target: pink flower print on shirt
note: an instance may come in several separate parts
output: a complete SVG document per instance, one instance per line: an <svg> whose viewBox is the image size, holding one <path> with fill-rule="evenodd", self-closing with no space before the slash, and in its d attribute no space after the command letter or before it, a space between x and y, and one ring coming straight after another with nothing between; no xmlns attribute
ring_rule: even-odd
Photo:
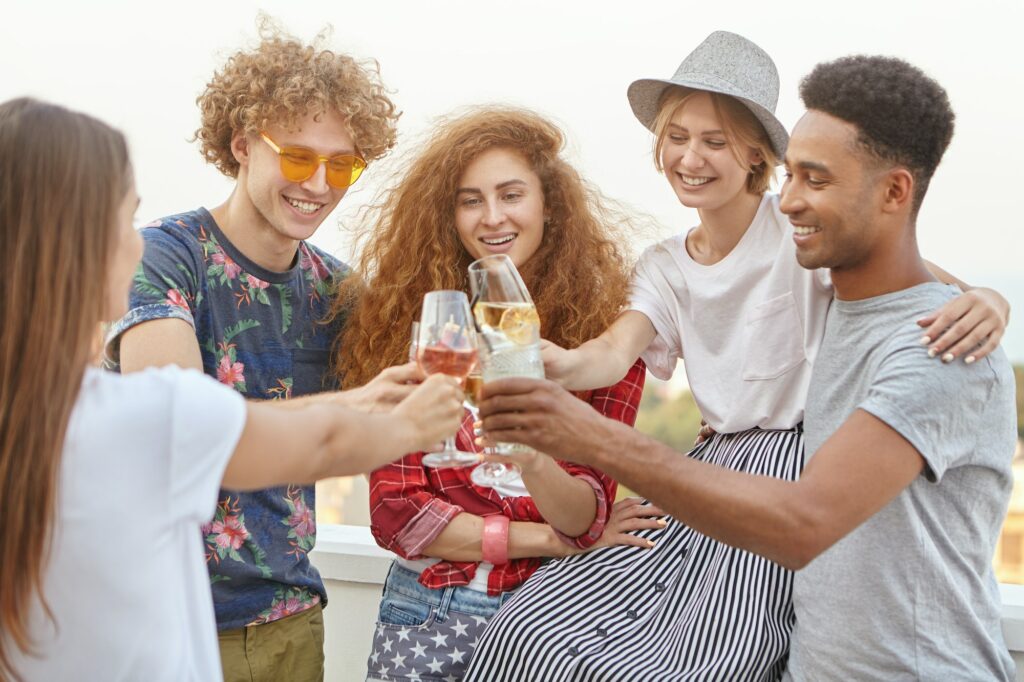
<svg viewBox="0 0 1024 682"><path fill-rule="evenodd" d="M302 489L297 486L289 485L287 491L285 500L291 514L281 522L290 527L288 537L292 550L286 553L298 558L312 550L315 541L316 527L314 511L308 507L305 501Z"/></svg>
<svg viewBox="0 0 1024 682"><path fill-rule="evenodd" d="M263 577L270 577L272 571L266 563L266 554L257 544L253 543L245 523L245 517L241 510L238 498L233 498L229 496L220 501L212 521L202 526L202 532L206 548L206 562L212 566L218 566L223 559L228 558L236 562L245 563L250 562L259 569ZM226 579L211 568L211 581L216 582ZM247 560L238 551L244 547L252 557Z"/></svg>
<svg viewBox="0 0 1024 682"><path fill-rule="evenodd" d="M167 292L167 297L165 302L169 305L179 308L188 312L191 312L189 304L185 296L177 289L169 289Z"/></svg>
<svg viewBox="0 0 1024 682"><path fill-rule="evenodd" d="M244 543L249 536L248 532L242 524L240 518L236 516L226 516L223 521L215 521L211 524L210 533L215 535L214 542L220 549L237 551Z"/></svg>
<svg viewBox="0 0 1024 682"><path fill-rule="evenodd" d="M218 248L212 253L210 257L214 264L222 269L223 276L225 280L230 281L236 279L243 269L222 250Z"/></svg>
<svg viewBox="0 0 1024 682"><path fill-rule="evenodd" d="M330 273L320 258L315 257L303 244L301 249L300 268L308 272L314 282L320 281L326 279Z"/></svg>
<svg viewBox="0 0 1024 682"><path fill-rule="evenodd" d="M295 509L289 518L289 522L298 537L305 537L315 532L315 524L311 510L306 505L303 499L299 499L295 505Z"/></svg>
<svg viewBox="0 0 1024 682"><path fill-rule="evenodd" d="M311 302L319 300L322 296L326 296L329 292L328 279L331 273L321 259L309 251L303 243L300 247L301 256L300 259L300 268L305 271L307 280L312 284L309 298Z"/></svg>
<svg viewBox="0 0 1024 682"><path fill-rule="evenodd" d="M262 612L250 625L272 622L291 615L305 611L321 602L319 595L300 588L282 588L277 590L270 607Z"/></svg>
<svg viewBox="0 0 1024 682"><path fill-rule="evenodd" d="M244 274L245 284L242 288L242 293L235 293L236 301L236 307L240 308L242 304L250 305L254 299L258 302L265 305L269 305L270 301L266 291L271 284L250 274Z"/></svg>
<svg viewBox="0 0 1024 682"><path fill-rule="evenodd" d="M269 287L269 283L258 278L248 273L244 276L249 287L252 288L265 289Z"/></svg>
<svg viewBox="0 0 1024 682"><path fill-rule="evenodd" d="M222 383L237 388L240 383L243 388L238 390L244 390L245 379L244 374L244 364L240 362L233 362L232 357L228 354L224 354L217 368L217 379Z"/></svg>

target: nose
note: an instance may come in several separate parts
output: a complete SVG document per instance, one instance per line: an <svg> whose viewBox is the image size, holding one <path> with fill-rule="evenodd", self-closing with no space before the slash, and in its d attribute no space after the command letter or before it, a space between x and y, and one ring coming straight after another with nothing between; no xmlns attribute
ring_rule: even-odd
<svg viewBox="0 0 1024 682"><path fill-rule="evenodd" d="M319 195L327 193L330 188L326 179L326 161L321 160L317 164L316 170L310 178L300 184L303 189L311 193Z"/></svg>
<svg viewBox="0 0 1024 682"><path fill-rule="evenodd" d="M681 160L684 166L689 169L694 169L694 170L702 168L706 164L704 157L695 149L693 141L687 147L685 152Z"/></svg>
<svg viewBox="0 0 1024 682"><path fill-rule="evenodd" d="M779 206L781 211L785 214L789 216L797 214L805 208L805 203L799 192L788 178L783 184L780 190L780 201Z"/></svg>
<svg viewBox="0 0 1024 682"><path fill-rule="evenodd" d="M503 207L497 201L488 201L486 207L483 219L483 224L488 227L498 227L504 222L505 218Z"/></svg>

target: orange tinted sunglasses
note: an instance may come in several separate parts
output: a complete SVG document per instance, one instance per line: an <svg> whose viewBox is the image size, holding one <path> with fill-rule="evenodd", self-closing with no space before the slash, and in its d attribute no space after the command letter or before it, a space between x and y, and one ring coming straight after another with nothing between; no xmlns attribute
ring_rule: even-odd
<svg viewBox="0 0 1024 682"><path fill-rule="evenodd" d="M338 189L346 188L354 184L368 164L361 156L349 154L341 154L329 157L317 154L314 150L304 147L292 146L280 147L265 132L261 132L261 137L279 156L281 173L288 181L298 183L306 181L315 174L320 163L326 163L326 180L329 185Z"/></svg>

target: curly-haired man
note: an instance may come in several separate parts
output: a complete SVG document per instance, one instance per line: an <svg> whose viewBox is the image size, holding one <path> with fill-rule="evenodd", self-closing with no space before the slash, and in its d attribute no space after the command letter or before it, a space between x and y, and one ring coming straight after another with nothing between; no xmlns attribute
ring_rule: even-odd
<svg viewBox="0 0 1024 682"><path fill-rule="evenodd" d="M967 350L965 361L936 364L915 321L960 293L934 279L919 256L915 221L928 184L951 139L954 117L945 90L920 70L898 59L854 56L817 66L800 86L808 111L794 129L785 157L787 174L780 205L793 224L798 261L806 268L830 268L835 294L811 380L804 421L807 464L798 482L756 477L689 458L584 407L551 381L515 379L487 384L481 406L485 430L493 440L522 442L552 456L595 465L700 532L793 568L795 620L786 680L959 679L1014 680L1014 667L1001 634L999 598L991 560L1010 496L1016 432L1013 374L1001 348L979 360Z"/></svg>
<svg viewBox="0 0 1024 682"><path fill-rule="evenodd" d="M341 262L306 242L338 204L367 163L384 155L394 145L397 113L379 80L375 65L364 65L348 56L303 44L264 26L262 42L253 50L237 52L217 71L198 100L203 124L197 132L204 158L236 182L225 203L164 218L144 228L145 252L132 295L130 312L112 328L108 350L113 364L125 373L167 363L199 369L255 400L284 399L333 388L328 376L329 350L337 329L321 323L329 309L337 280L348 270ZM222 489L216 515L203 530L226 680L322 680L324 585L307 557L315 541L314 488L306 484L243 493ZM366 408L400 399L413 370L406 366L372 390L343 394L338 398Z"/></svg>

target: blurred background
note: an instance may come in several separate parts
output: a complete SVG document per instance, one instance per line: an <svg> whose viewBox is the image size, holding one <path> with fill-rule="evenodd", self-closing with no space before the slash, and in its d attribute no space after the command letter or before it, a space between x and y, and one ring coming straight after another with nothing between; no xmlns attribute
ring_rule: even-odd
<svg viewBox="0 0 1024 682"><path fill-rule="evenodd" d="M649 133L635 121L624 96L627 85L637 78L671 76L681 59L713 30L731 30L749 37L775 58L782 79L778 115L789 127L801 116L797 83L817 62L857 52L900 56L923 68L947 88L958 118L955 138L933 182L918 221L923 255L969 283L995 287L1012 302L1016 318L1024 313L1024 234L1019 216L1020 164L1015 154L1024 147L1024 93L1018 44L1024 6L1019 0L981 0L952 13L929 1L862 0L858 3L789 2L781 5L739 0L719 4L667 2L625 3L525 0L512 4L457 0L444 3L284 1L212 3L189 0L163 4L113 1L32 3L13 0L5 3L0 31L0 101L23 95L42 97L97 115L126 131L132 146L140 195L139 224L167 214L221 203L231 183L203 162L190 139L199 122L195 99L216 68L234 51L257 42L257 16L264 11L285 30L307 41L326 30L322 45L379 62L382 76L402 114L396 152L368 170L312 241L347 261L353 260L351 230L359 226L360 210L382 189L386 176L399 170L438 116L473 103L503 102L533 108L557 121L568 134L567 156L604 193L650 221L651 229L631 241L633 251L696 224L696 214L682 207L651 164ZM640 429L684 452L691 446L700 419L680 369L671 383L649 381L638 423ZM320 523L367 523L365 478L325 481L317 488ZM1024 582L1024 486L1018 486L994 562L1002 582ZM1017 367L1019 425L1024 371L1024 326L1012 320L1003 347ZM1018 442L1017 480L1024 478Z"/></svg>

